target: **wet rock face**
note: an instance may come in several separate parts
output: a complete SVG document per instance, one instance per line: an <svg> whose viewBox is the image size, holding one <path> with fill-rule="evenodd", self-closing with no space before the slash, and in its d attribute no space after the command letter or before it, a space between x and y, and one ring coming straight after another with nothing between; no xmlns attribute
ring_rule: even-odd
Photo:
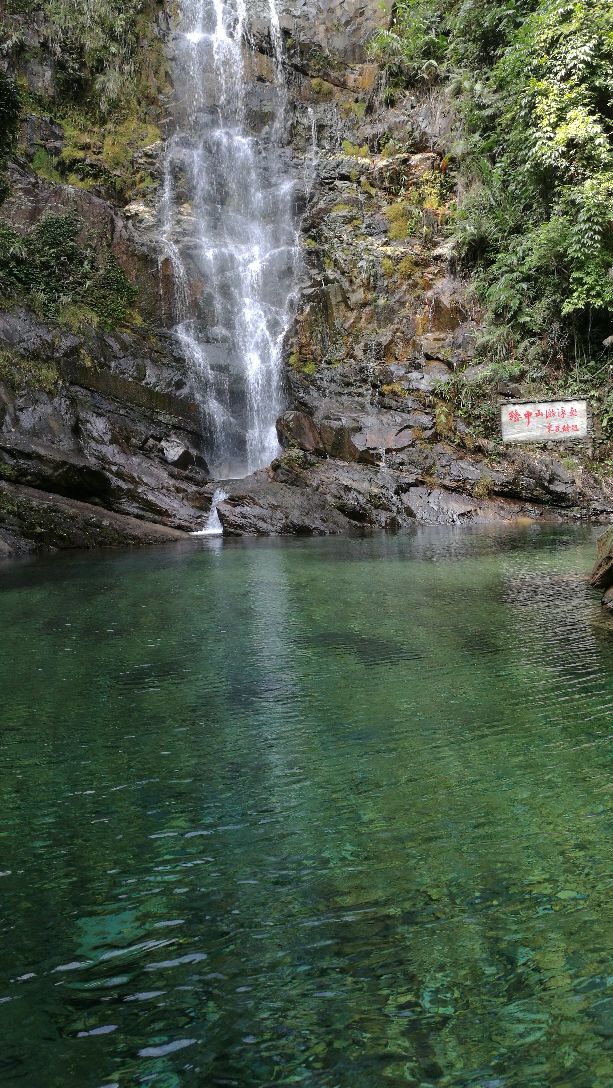
<svg viewBox="0 0 613 1088"><path fill-rule="evenodd" d="M317 46L321 51L349 64L363 62L366 45L375 30L389 24L392 4L386 0L380 3L365 2L361 0L282 0L278 5L282 29L288 31L303 50Z"/></svg>
<svg viewBox="0 0 613 1088"><path fill-rule="evenodd" d="M400 472L382 465L370 466L315 457L293 450L285 453L269 470L230 485L228 497L217 509L225 531L229 535L268 535L274 533L310 534L319 535L381 531L393 532L410 528L418 521L430 524L485 524L534 520L542 516L542 509L533 503L521 503L507 499L481 497L436 486L418 466L407 466ZM550 521L561 520L553 509L549 514Z"/></svg>
<svg viewBox="0 0 613 1088"><path fill-rule="evenodd" d="M120 545L147 545L190 540L185 532L159 524L116 513L102 507L21 485L16 485L0 480L0 559L26 555L33 550L108 547Z"/></svg>
<svg viewBox="0 0 613 1088"><path fill-rule="evenodd" d="M369 431L361 432L355 415L349 428L348 421L336 421L345 446L332 456L311 447L320 433L313 419L308 430L303 420L293 433L294 441L268 471L225 485L229 495L218 511L225 530L234 535L307 532L318 534L406 529L418 522L443 525L546 520L555 523L579 516L584 484L573 480L563 506L554 488L548 492L546 469L532 463L534 485L531 490L525 483L526 461L495 465L484 463L483 457L459 453L442 443L431 444L408 439L404 449L363 457ZM308 442L295 440L308 434ZM322 420L324 432L330 422Z"/></svg>
<svg viewBox="0 0 613 1088"><path fill-rule="evenodd" d="M90 333L86 336L59 331L37 320L26 311L0 314L0 344L7 358L27 361L35 382L39 371L51 377L46 388L13 387L6 381L0 381L0 478L13 486L35 489L57 498L59 511L71 511L62 500L75 500L126 516L188 532L200 527L210 503L206 464L202 456L198 416L190 394L183 359L173 346L137 332ZM121 538L121 522L116 523L113 539ZM126 540L142 539L130 528ZM28 533L28 519L24 521L24 532ZM94 532L94 543L102 538ZM51 543L43 534L42 543Z"/></svg>

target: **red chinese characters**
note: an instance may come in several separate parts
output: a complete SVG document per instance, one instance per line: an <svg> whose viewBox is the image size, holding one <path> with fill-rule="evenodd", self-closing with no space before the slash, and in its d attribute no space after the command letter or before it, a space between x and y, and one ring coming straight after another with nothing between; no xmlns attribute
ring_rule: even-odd
<svg viewBox="0 0 613 1088"><path fill-rule="evenodd" d="M509 403L501 407L501 415L502 437L505 442L519 442L534 443L571 438L580 438L588 434L587 417L587 406L584 402L560 401L533 403L535 402Z"/></svg>

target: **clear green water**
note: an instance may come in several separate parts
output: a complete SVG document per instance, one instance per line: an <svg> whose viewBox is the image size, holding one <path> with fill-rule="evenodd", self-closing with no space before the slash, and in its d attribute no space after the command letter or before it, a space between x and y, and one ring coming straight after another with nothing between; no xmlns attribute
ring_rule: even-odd
<svg viewBox="0 0 613 1088"><path fill-rule="evenodd" d="M599 623L599 603L583 582L594 556L593 534L584 530L490 534L441 530L394 538L224 546L64 558L0 568L1 807L0 811L0 1085L48 1088L304 1085L349 1088L401 1085L495 1088L610 1088L613 1084L613 818L612 811L613 639Z"/></svg>

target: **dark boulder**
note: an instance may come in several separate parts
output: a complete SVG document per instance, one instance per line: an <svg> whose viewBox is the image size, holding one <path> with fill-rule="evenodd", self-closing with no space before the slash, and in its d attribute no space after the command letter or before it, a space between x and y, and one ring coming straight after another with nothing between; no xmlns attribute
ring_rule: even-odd
<svg viewBox="0 0 613 1088"><path fill-rule="evenodd" d="M323 452L324 448L319 432L312 418L304 412L298 411L288 411L277 422L277 432L282 445L296 446L306 452Z"/></svg>
<svg viewBox="0 0 613 1088"><path fill-rule="evenodd" d="M613 529L610 529L599 538L597 543L598 555L597 560L590 577L590 584L595 588L606 590L603 600L603 604L608 610L613 611Z"/></svg>

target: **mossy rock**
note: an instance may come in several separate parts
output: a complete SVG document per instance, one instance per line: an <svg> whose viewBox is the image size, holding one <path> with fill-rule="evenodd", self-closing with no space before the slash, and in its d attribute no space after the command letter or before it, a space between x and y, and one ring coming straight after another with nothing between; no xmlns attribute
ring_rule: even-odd
<svg viewBox="0 0 613 1088"><path fill-rule="evenodd" d="M419 216L414 207L407 201L397 201L383 209L383 213L388 222L388 235L391 241L400 241L404 240L413 234L419 224Z"/></svg>
<svg viewBox="0 0 613 1088"><path fill-rule="evenodd" d="M358 158L369 158L369 150L367 144L361 145L353 144L349 139L344 139L342 142L342 149L345 155Z"/></svg>
<svg viewBox="0 0 613 1088"><path fill-rule="evenodd" d="M299 352L294 352L289 355L288 362L289 367L296 372L308 376L314 375L316 371L316 363L312 360L303 360Z"/></svg>
<svg viewBox="0 0 613 1088"><path fill-rule="evenodd" d="M31 357L22 355L14 351L0 351L0 380L5 382L16 392L21 392L27 390L42 390L50 393L56 391L60 383L61 379L57 366L49 360L42 361Z"/></svg>
<svg viewBox="0 0 613 1088"><path fill-rule="evenodd" d="M332 99L334 95L334 86L322 78L316 77L311 80L311 90L313 95L318 98L326 100Z"/></svg>

